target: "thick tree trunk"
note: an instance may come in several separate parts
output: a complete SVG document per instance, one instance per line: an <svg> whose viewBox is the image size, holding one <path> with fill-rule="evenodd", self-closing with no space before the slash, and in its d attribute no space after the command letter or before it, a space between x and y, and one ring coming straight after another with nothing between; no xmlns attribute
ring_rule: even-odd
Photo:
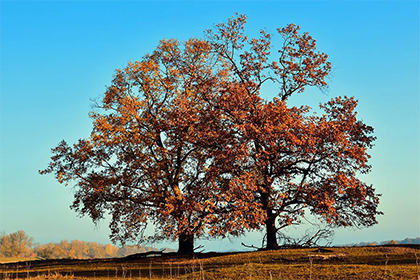
<svg viewBox="0 0 420 280"><path fill-rule="evenodd" d="M194 250L194 235L192 234L185 233L181 233L178 238L179 242L178 254L193 254Z"/></svg>
<svg viewBox="0 0 420 280"><path fill-rule="evenodd" d="M275 226L275 221L276 217L275 216L272 212L271 210L267 210L267 218L265 222L266 226L266 236L267 240L266 249L269 250L275 250L279 248L276 236L277 230Z"/></svg>
<svg viewBox="0 0 420 280"><path fill-rule="evenodd" d="M266 229L266 248L264 249L271 250L275 250L279 248L277 241L276 232L277 234L277 229L275 225L276 216L273 212L269 202L269 194L266 192L262 192L261 195L261 200L263 207L264 210L266 211L267 217L265 221ZM264 187L265 190L269 190L271 188L269 187Z"/></svg>

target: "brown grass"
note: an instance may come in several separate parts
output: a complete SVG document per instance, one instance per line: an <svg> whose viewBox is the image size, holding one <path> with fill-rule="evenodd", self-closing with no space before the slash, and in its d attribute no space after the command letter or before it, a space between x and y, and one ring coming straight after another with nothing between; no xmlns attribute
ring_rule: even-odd
<svg viewBox="0 0 420 280"><path fill-rule="evenodd" d="M290 249L271 251L235 253L212 253L198 254L192 257L184 256L166 256L140 259L136 260L112 259L31 261L0 264L0 279L100 279L104 280L119 279L210 279L312 279L420 279L418 260L420 253L419 246L406 247L396 246L377 246L373 247L329 248L334 252L322 253L317 252L313 249Z"/></svg>

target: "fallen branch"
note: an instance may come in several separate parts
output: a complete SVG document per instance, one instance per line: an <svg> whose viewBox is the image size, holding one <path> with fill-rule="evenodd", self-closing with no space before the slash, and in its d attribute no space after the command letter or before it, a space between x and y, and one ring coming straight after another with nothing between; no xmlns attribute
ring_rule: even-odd
<svg viewBox="0 0 420 280"><path fill-rule="evenodd" d="M279 260L285 262L294 262L297 260L293 259L289 259L280 257L281 258L272 258L272 260Z"/></svg>
<svg viewBox="0 0 420 280"><path fill-rule="evenodd" d="M259 248L253 245L247 245L242 242L241 241L241 245L247 248L253 248L251 249L261 250L261 248Z"/></svg>
<svg viewBox="0 0 420 280"><path fill-rule="evenodd" d="M322 261L333 260L340 260L340 261L344 260L345 256L345 254L341 254L325 255L316 254L314 255L309 255L308 257L313 259L316 260Z"/></svg>
<svg viewBox="0 0 420 280"><path fill-rule="evenodd" d="M148 251L148 252L132 254L125 257L122 259L132 260L144 258L148 257L150 255L160 255L160 257L163 253L163 251Z"/></svg>
<svg viewBox="0 0 420 280"><path fill-rule="evenodd" d="M200 245L196 247L193 249L194 252L199 249L204 248L204 246L202 245ZM201 251L200 252L204 251L204 249Z"/></svg>
<svg viewBox="0 0 420 280"><path fill-rule="evenodd" d="M318 248L312 252L323 253L330 253L334 252L333 250L322 248L320 247Z"/></svg>

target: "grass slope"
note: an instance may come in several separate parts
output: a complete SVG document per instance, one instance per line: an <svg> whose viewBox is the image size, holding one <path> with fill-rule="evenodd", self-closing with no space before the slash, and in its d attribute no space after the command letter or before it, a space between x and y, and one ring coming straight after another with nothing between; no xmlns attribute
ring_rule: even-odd
<svg viewBox="0 0 420 280"><path fill-rule="evenodd" d="M390 246L358 247L346 248L342 247L330 248L331 252L319 252L314 249L288 249L273 251L234 253L211 253L197 254L193 257L183 256L173 256L151 257L139 259L103 259L81 260L52 260L5 263L0 265L0 279L101 279L218 279L380 279L420 279L419 263L420 249L419 245L407 246Z"/></svg>

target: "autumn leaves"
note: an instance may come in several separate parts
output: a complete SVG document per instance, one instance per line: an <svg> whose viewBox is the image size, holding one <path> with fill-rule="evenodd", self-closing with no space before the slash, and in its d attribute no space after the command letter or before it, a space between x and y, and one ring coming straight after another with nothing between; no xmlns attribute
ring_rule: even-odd
<svg viewBox="0 0 420 280"><path fill-rule="evenodd" d="M367 151L374 140L373 129L356 118L356 100L347 97L334 99L322 107L324 114L315 116L308 107L290 107L286 100L293 94L301 92L308 86L326 87L325 79L331 68L326 54L316 52L315 40L306 33L300 35L298 27L292 24L278 30L283 42L279 50L272 54L272 34L262 30L260 38L248 39L244 34L245 16L238 15L206 32L206 39L191 39L185 42L174 40L162 40L156 50L139 61L129 63L125 69L118 70L102 101L91 114L93 129L90 137L70 146L63 142L53 149L54 155L48 168L40 173L53 173L61 183L74 182L76 189L73 209L98 221L108 212L111 216L112 241L179 239L179 253L191 253L194 248L194 238L206 235L216 236L239 235L250 229L264 229L267 236L266 249L278 249L277 232L285 227L302 223L302 218L308 211L330 224L340 226L368 226L376 223L378 197L373 188L360 181L356 176L369 171ZM260 95L262 84L272 82L278 85L277 97L272 100L264 100ZM144 230L151 225L155 231L151 234Z"/></svg>

